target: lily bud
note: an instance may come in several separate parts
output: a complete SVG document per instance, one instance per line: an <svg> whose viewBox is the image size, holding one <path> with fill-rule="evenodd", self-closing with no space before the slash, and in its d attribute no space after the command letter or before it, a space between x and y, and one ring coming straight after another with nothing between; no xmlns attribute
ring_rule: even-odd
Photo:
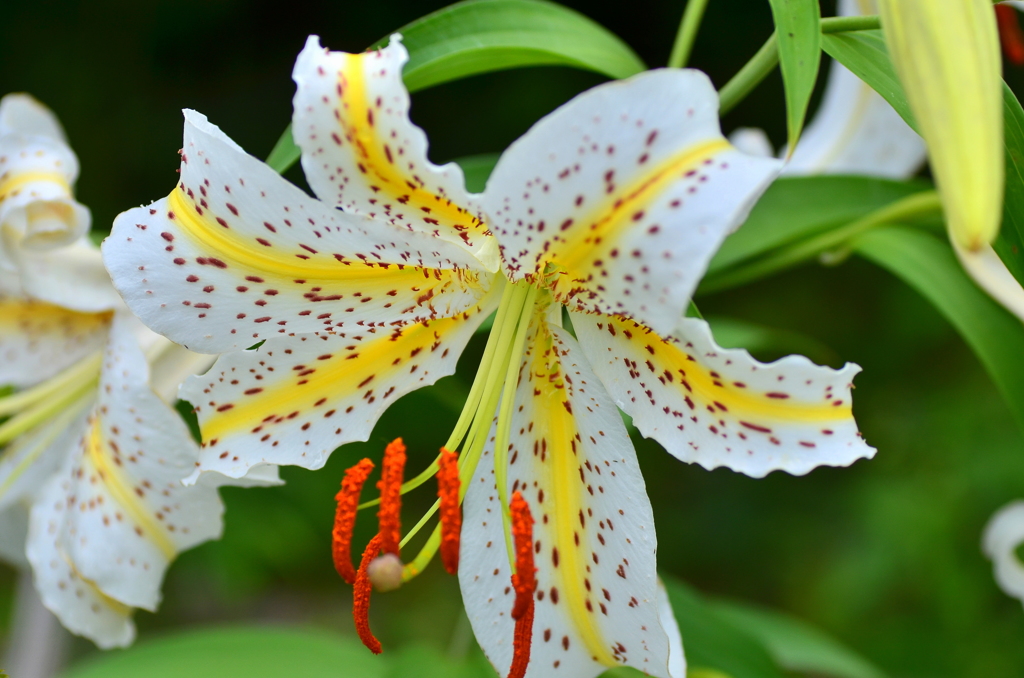
<svg viewBox="0 0 1024 678"><path fill-rule="evenodd" d="M975 252L994 240L1000 227L1004 187L1003 112L999 43L994 11L989 0L880 0L880 13L888 50L929 153L931 167L942 201L951 238L963 250Z"/></svg>

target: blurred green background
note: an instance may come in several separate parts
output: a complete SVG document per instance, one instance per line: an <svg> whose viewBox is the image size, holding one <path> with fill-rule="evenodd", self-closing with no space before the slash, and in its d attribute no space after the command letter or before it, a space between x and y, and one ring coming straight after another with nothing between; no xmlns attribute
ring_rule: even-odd
<svg viewBox="0 0 1024 678"><path fill-rule="evenodd" d="M697 299L705 315L741 319L814 337L824 347L811 357L834 365L853 360L865 369L857 379L856 416L878 456L847 469L820 469L801 479L777 473L761 481L678 463L649 441L636 440L658 524L660 567L708 593L760 603L799 615L843 640L895 677L992 677L1024 675L1024 610L997 589L979 545L982 528L995 509L1024 494L1021 435L977 361L947 323L912 290L863 260L851 260L832 268L806 267L748 287ZM357 51L445 2L378 0L371 2L236 0L7 0L0 25L0 92L29 91L59 114L82 164L78 198L93 209L94 229L104 231L119 211L166 195L176 178L183 107L197 108L256 156L265 157L291 117L291 64L310 32L334 49ZM428 463L451 429L483 344L479 336L461 361L459 374L402 400L384 416L369 443L343 447L320 472L284 469L285 487L226 491L226 537L184 554L171 570L159 614L137 614L142 639L172 628L239 620L305 622L352 634L349 591L335 576L329 555L333 496L344 468L362 456L378 457L389 440L402 435L410 447L410 471ZM433 161L501 150L545 113L602 78L568 69L535 68L471 78L413 95L413 118L429 132ZM394 593L374 597L373 627L387 648L425 642L443 651L464 639L457 585L436 564L422 578ZM767 0L712 0L691 61L721 86L772 32ZM666 61L684 3L665 0L628 2L566 2L619 34L653 67ZM743 124L764 127L778 145L786 136L781 85L776 73L722 121L726 131ZM433 499L427 487L407 500L406 520L409 525ZM0 570L0 604L9 608L15 574ZM374 522L368 514L356 542L368 540ZM96 652L86 641L76 641L75 656ZM1018 94L1024 90L1020 72L1007 75Z"/></svg>

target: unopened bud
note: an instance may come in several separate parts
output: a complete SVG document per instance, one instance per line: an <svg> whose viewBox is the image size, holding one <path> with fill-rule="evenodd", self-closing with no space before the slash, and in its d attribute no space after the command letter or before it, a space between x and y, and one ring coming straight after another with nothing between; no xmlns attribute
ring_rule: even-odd
<svg viewBox="0 0 1024 678"><path fill-rule="evenodd" d="M375 590L379 592L387 592L397 589L401 586L403 565L399 557L392 554L385 554L374 559L370 564L367 571L368 576Z"/></svg>

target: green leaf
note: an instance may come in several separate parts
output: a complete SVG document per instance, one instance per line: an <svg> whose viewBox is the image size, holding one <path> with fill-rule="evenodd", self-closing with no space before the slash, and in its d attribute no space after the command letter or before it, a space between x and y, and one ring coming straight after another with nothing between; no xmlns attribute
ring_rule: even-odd
<svg viewBox="0 0 1024 678"><path fill-rule="evenodd" d="M486 183L498 160L500 154L490 153L458 158L453 161L462 168L465 178L466 189L471 193L481 193L485 189Z"/></svg>
<svg viewBox="0 0 1024 678"><path fill-rule="evenodd" d="M790 154L794 150L802 130L810 98L814 89L820 64L821 37L819 0L770 0L777 35L780 66L784 85L787 108L788 145Z"/></svg>
<svg viewBox="0 0 1024 678"><path fill-rule="evenodd" d="M828 34L822 36L822 49L830 56L838 61L885 98L910 126L916 129L914 118L898 78L889 59L882 32L878 30L871 30L844 33Z"/></svg>
<svg viewBox="0 0 1024 678"><path fill-rule="evenodd" d="M402 34L404 44L409 52L409 60L403 70L403 79L410 92L477 74L530 66L551 65L572 67L596 72L612 78L625 78L646 70L645 64L626 43L605 28L581 14L556 4L539 0L468 0L431 13L395 31ZM289 125L266 160L277 172L284 172L300 158L300 151L294 143ZM385 37L374 44L373 48L384 47L391 37Z"/></svg>
<svg viewBox="0 0 1024 678"><path fill-rule="evenodd" d="M745 223L727 239L709 265L708 278L777 247L804 239L856 220L891 203L915 193L930 189L927 183L919 181L902 182L859 176L810 176L782 178L773 183L756 205Z"/></svg>
<svg viewBox="0 0 1024 678"><path fill-rule="evenodd" d="M309 629L304 630L266 627L228 627L185 632L142 642L129 649L95 655L62 674L61 678L168 678L252 678L256 676L286 676L291 678L384 678L387 674L387 662L369 653L356 639Z"/></svg>
<svg viewBox="0 0 1024 678"><path fill-rule="evenodd" d="M1004 125L1006 156L1006 180L1003 223L993 247L1014 277L1024 285L1024 111L1012 90L1004 82ZM824 35L822 45L826 52L853 72L885 98L904 119L916 130L916 125L901 86L889 59L881 31L860 31L862 32Z"/></svg>
<svg viewBox="0 0 1024 678"><path fill-rule="evenodd" d="M662 575L684 642L687 664L692 670L711 669L722 672L733 678L783 678L783 674L761 642L720 615L695 591L677 579Z"/></svg>
<svg viewBox="0 0 1024 678"><path fill-rule="evenodd" d="M837 678L883 678L884 674L869 662L826 634L802 621L782 613L739 603L716 601L710 605L720 616L761 641L781 667L787 670Z"/></svg>
<svg viewBox="0 0 1024 678"><path fill-rule="evenodd" d="M851 243L855 251L895 274L928 299L958 331L975 352L1002 394L1018 423L1024 428L1024 347L1024 324L979 289L962 269L951 248L946 242L926 233L899 227L885 227L865 233Z"/></svg>
<svg viewBox="0 0 1024 678"><path fill-rule="evenodd" d="M397 30L410 53L410 60L402 71L407 87L413 91L476 74L526 66L559 65L594 71L612 78L625 78L647 69L632 49L611 32L579 13L556 4L539 0L470 0L455 4L425 16ZM373 46L378 47L388 43L385 37Z"/></svg>
<svg viewBox="0 0 1024 678"><path fill-rule="evenodd" d="M734 318L710 316L707 318L715 340L722 348L743 348L760 360L766 362L794 353L804 355L819 364L830 365L841 364L840 358L836 352L816 339L799 333L766 326Z"/></svg>

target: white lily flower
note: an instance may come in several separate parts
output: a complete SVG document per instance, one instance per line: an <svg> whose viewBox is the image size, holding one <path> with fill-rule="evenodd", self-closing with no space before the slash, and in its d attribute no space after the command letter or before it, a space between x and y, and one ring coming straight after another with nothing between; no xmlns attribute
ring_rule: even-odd
<svg viewBox="0 0 1024 678"><path fill-rule="evenodd" d="M1018 550L1024 542L1024 501L1015 501L1005 506L994 514L986 527L983 538L983 551L993 561L995 578L1000 587L1008 594L1024 601L1024 563L1017 554Z"/></svg>
<svg viewBox="0 0 1024 678"><path fill-rule="evenodd" d="M850 174L876 176L895 179L905 179L914 175L926 160L927 150L923 140L882 97L839 62L832 60L827 85L817 112L805 129L792 156L783 171L784 176L824 174ZM747 152L766 155L776 154L762 129L739 128L730 135L730 141ZM837 16L873 15L878 13L877 2L873 0L838 0ZM777 155L784 158L786 148L782 149Z"/></svg>
<svg viewBox="0 0 1024 678"><path fill-rule="evenodd" d="M356 624L367 646L380 651L367 623L370 582L387 589L416 575L440 547L446 567L457 572L476 637L499 673L517 676L562 675L589 678L612 666L629 665L656 676L683 676L682 644L657 583L653 516L633 449L616 405L680 459L761 476L775 469L802 474L819 465L844 465L874 453L858 435L849 397L856 365L833 371L796 356L765 366L742 351L720 349L704 323L682 315L712 255L778 173L781 162L740 154L720 135L717 95L704 74L662 69L592 89L545 118L503 154L482 197L466 194L458 166L429 163L424 134L408 119L409 97L400 76L408 54L397 38L380 51L357 55L324 51L314 36L297 61L294 131L309 184L324 202L310 199L193 112L187 112L180 182L167 199L121 214L104 246L105 261L130 308L150 327L195 350L228 351L207 375L191 380L181 391L197 408L204 440L199 469L238 477L255 465L288 463L316 469L342 443L366 439L381 413L396 397L451 373L468 339L485 316L498 307L481 368L448 448L462 447L456 466L451 452L440 456L442 522L418 558L398 570L400 493L424 482L438 464L400 488L405 449L398 441L387 449L381 483L381 532L369 545L357 572L350 561L351 528L361 486L373 466L367 459L348 471L339 500L334 556L339 572L356 584ZM563 308L569 310L579 341L561 325ZM464 515L459 537L458 505L464 497Z"/></svg>
<svg viewBox="0 0 1024 678"><path fill-rule="evenodd" d="M0 263L11 264L19 249L43 251L72 243L89 232L90 212L74 200L71 188L78 174L78 160L67 144L61 125L50 111L27 95L13 94L0 99Z"/></svg>

